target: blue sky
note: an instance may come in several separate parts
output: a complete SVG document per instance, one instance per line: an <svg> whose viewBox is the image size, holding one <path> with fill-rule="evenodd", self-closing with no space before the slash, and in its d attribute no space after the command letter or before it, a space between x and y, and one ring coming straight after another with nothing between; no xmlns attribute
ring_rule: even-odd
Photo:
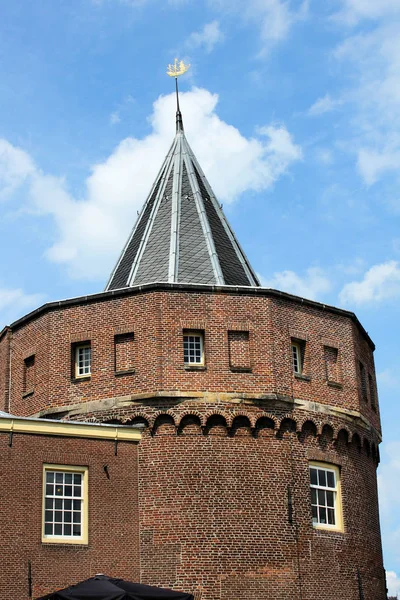
<svg viewBox="0 0 400 600"><path fill-rule="evenodd" d="M187 136L252 264L266 285L355 311L377 345L376 360L384 438L379 471L385 561L391 592L400 591L400 500L396 487L400 476L400 414L396 391L400 385L396 351L400 334L399 314L400 288L400 4L398 0L291 0L74 0L15 1L2 4L0 24L0 236L3 260L0 269L0 319L3 326L44 302L101 291L174 135L173 83L165 74L166 66L176 55L191 63L191 71L181 80L183 114Z"/></svg>

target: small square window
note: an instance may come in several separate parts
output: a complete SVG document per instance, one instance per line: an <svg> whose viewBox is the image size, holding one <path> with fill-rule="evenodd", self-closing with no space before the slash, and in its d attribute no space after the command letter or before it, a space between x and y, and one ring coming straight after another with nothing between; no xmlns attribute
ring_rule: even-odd
<svg viewBox="0 0 400 600"><path fill-rule="evenodd" d="M42 542L49 543L63 543L86 544L88 540L88 468L56 465L44 465L43 476L43 507Z"/></svg>
<svg viewBox="0 0 400 600"><path fill-rule="evenodd" d="M204 366L204 337L202 332L196 331L190 331L184 330L183 339L184 361L185 366Z"/></svg>
<svg viewBox="0 0 400 600"><path fill-rule="evenodd" d="M91 342L84 342L86 343L75 344L73 347L73 357L74 363L73 376L76 378L91 377Z"/></svg>
<svg viewBox="0 0 400 600"><path fill-rule="evenodd" d="M335 466L322 463L315 463L311 462L309 468L312 521L315 528L328 529L343 530L340 488L340 475L339 468Z"/></svg>
<svg viewBox="0 0 400 600"><path fill-rule="evenodd" d="M301 340L296 340L292 339L291 344L292 362L293 370L294 374L301 375L303 374L304 364L305 346L305 342Z"/></svg>

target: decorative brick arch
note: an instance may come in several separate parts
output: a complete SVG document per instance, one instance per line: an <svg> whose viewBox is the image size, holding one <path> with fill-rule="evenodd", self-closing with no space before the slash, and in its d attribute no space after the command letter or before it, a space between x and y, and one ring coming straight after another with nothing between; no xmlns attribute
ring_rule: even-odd
<svg viewBox="0 0 400 600"><path fill-rule="evenodd" d="M253 433L254 428L252 426L251 421L248 415L244 414L236 414L233 418L231 422L231 426L229 429L229 435L232 437L237 433L239 429L247 429L249 432Z"/></svg>
<svg viewBox="0 0 400 600"><path fill-rule="evenodd" d="M235 411L231 416L231 428L235 419L236 419L240 417L247 418L249 422L249 427L254 428L257 418L257 416L250 412L246 411Z"/></svg>
<svg viewBox="0 0 400 600"><path fill-rule="evenodd" d="M351 444L357 448L359 450L361 450L362 446L362 440L360 435L357 431L353 433L351 440Z"/></svg>
<svg viewBox="0 0 400 600"><path fill-rule="evenodd" d="M279 432L284 433L289 431L293 432L297 432L298 430L298 425L297 421L293 418L293 414L292 413L285 415L280 419L279 426Z"/></svg>
<svg viewBox="0 0 400 600"><path fill-rule="evenodd" d="M349 444L352 436L350 429L346 426L341 425L338 429L335 438L336 442L340 441L340 438L344 438L346 439L346 443Z"/></svg>
<svg viewBox="0 0 400 600"><path fill-rule="evenodd" d="M177 426L174 417L175 416L168 411L159 411L154 417L152 428L152 434L154 435L156 432L159 426L163 424L162 420L165 420L165 422L170 424L174 426L176 431Z"/></svg>
<svg viewBox="0 0 400 600"><path fill-rule="evenodd" d="M227 435L229 431L229 427L225 414L224 415L222 411L217 411L219 412L214 412L210 414L207 420L205 427L205 432L208 433L209 431L213 426L212 420L216 420L216 425L219 425L225 427ZM218 421L223 421L223 423Z"/></svg>
<svg viewBox="0 0 400 600"><path fill-rule="evenodd" d="M199 425L202 426L205 424L204 421L204 415L199 411L192 410L188 410L179 414L179 417L177 417L176 421L178 428L182 428L182 422L189 417L196 418L199 420Z"/></svg>
<svg viewBox="0 0 400 600"><path fill-rule="evenodd" d="M299 434L303 436L313 435L313 437L317 437L318 433L318 429L317 425L313 420L308 418L308 419L303 420L301 424L299 421L298 425L299 429L300 429Z"/></svg>
<svg viewBox="0 0 400 600"><path fill-rule="evenodd" d="M142 411L138 411L128 416L123 418L122 421L123 424L130 424L134 421L139 419L145 422L145 426L150 428L153 424L153 419L147 414Z"/></svg>
<svg viewBox="0 0 400 600"><path fill-rule="evenodd" d="M365 452L366 452L367 456L371 456L371 444L369 439L367 438L369 437L364 436L363 438L362 447Z"/></svg>
<svg viewBox="0 0 400 600"><path fill-rule="evenodd" d="M267 420L272 422L273 424L273 428L270 428L275 430L279 429L279 421L276 416L266 412L265 413L259 414L257 417L255 425L256 429L260 428L260 425L263 421L263 419L265 423Z"/></svg>
<svg viewBox="0 0 400 600"><path fill-rule="evenodd" d="M197 425L199 429L202 429L202 424L200 415L193 412L186 412L181 418L177 427L177 433L178 435L183 433L185 428L188 426L193 425Z"/></svg>
<svg viewBox="0 0 400 600"><path fill-rule="evenodd" d="M321 425L320 434L319 432L320 437L324 437L324 436L330 440L331 441L335 439L335 429L334 425L330 422L326 422Z"/></svg>
<svg viewBox="0 0 400 600"><path fill-rule="evenodd" d="M232 416L230 412L222 410L216 409L209 411L205 413L204 420L204 426L207 426L207 424L210 418L217 415L222 417L225 421L228 428L231 426L232 418Z"/></svg>

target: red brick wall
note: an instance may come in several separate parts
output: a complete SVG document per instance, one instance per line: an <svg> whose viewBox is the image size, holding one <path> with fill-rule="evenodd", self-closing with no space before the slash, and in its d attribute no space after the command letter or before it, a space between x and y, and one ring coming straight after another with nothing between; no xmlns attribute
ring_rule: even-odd
<svg viewBox="0 0 400 600"><path fill-rule="evenodd" d="M0 433L0 454L1 458L0 481L0 522L1 542L0 565L0 598L10 600L28 600L28 560L32 563L33 598L72 584L101 572L106 574L135 580L139 579L138 494L137 444L119 442L117 456L114 455L114 443L109 441L77 439L15 434L10 449L8 434ZM43 463L55 463L65 465L81 465L89 467L89 546L41 544L42 479ZM108 464L109 480L102 468Z"/></svg>
<svg viewBox="0 0 400 600"><path fill-rule="evenodd" d="M317 597L326 600L359 600L357 569L360 569L365 600L385 600L385 589L381 550L374 460L353 444L335 443L327 436L279 434L269 429L261 429L255 438L246 427L238 426L234 435L228 437L226 428L216 420L205 436L195 421L189 419L177 437L173 425L165 418L157 428L155 437L145 436L140 446L140 499L141 572L142 582L180 587L187 590L203 589L202 600L313 600ZM345 533L314 530L311 520L308 467L308 460L325 460L341 467ZM294 524L288 522L287 487L292 490L294 505Z"/></svg>
<svg viewBox="0 0 400 600"><path fill-rule="evenodd" d="M139 446L139 470L136 444L119 443L116 457L113 442L24 435L16 434L10 449L8 435L0 434L2 465L0 476L0 528L2 539L0 597L9 600L27 600L27 563L31 560L34 597L71 584L99 572L189 591L202 590L202 600L314 600L318 582L318 594L326 600L359 600L356 573L360 569L365 600L385 600L374 457L355 443L332 439L332 432L318 424L318 437L309 421L296 433L287 433L283 421L280 430L261 420L251 432L246 417L236 417L228 431L223 416L213 413L202 430L197 415L185 416L177 432L173 417L165 414L158 417L153 433L146 432ZM41 544L42 467L44 462L89 466L89 545L85 547ZM345 533L314 531L311 522L308 469L309 460L321 460L341 467ZM287 487L293 496L293 523L289 522ZM104 464L108 464L109 480L104 472ZM138 522L140 526L140 561Z"/></svg>
<svg viewBox="0 0 400 600"><path fill-rule="evenodd" d="M358 361L361 357L374 377L373 355L370 347L350 317L293 302L285 298L241 294L150 291L122 297L59 308L38 317L12 332L12 353L11 412L27 416L42 410L89 401L161 391L236 393L259 395L274 394L314 401L339 407L362 411L379 430L379 415L359 395ZM183 362L182 332L184 328L205 330L206 371L186 371ZM249 331L252 372L236 372L229 367L228 331ZM89 340L92 346L92 378L88 381L71 381L71 342ZM134 332L135 372L115 375L114 335L124 332ZM337 346L342 375L341 386L330 386L327 381L323 346ZM305 377L295 378L292 371L290 341L293 337L306 340ZM35 353L35 390L33 396L23 397L23 359Z"/></svg>
<svg viewBox="0 0 400 600"><path fill-rule="evenodd" d="M71 419L126 422L141 421L148 427L139 447L140 580L186 590L203 589L202 600L311 600L319 595L327 600L359 600L356 572L359 568L366 600L385 600L377 499L376 474L379 415L360 395L359 360L375 378L372 347L351 316L275 295L174 290L148 291L55 308L14 329L11 342L11 412L25 415L95 401L110 400L109 405L85 405L85 411L71 415ZM103 458L93 441L92 451L74 448L72 454L92 457L98 478L99 502L91 517L108 524L122 522L112 532L122 544L114 562L103 538L92 552L71 551L67 560L68 575L52 571L58 586L107 568L96 566L104 551L112 573L133 578L137 575L137 555L122 532L124 527L137 527L136 508L125 499L132 493L128 484L118 492L118 502L110 495L99 498L104 485ZM340 466L342 474L345 533L316 532L311 523L308 473L308 460L319 460ZM205 331L205 370L185 370L182 337L183 329ZM90 381L71 380L71 344L90 339L92 350L92 375ZM248 331L251 372L238 372L230 366L229 331ZM133 332L134 373L115 373L115 335ZM340 382L327 382L324 347L338 348ZM35 389L32 395L23 394L23 359L35 353ZM291 338L305 342L304 368L301 378L292 373ZM43 555L57 566L67 550L45 549L30 535L41 563ZM136 465L134 458L120 463L120 455L115 460L124 470L120 485L133 481ZM335 414L329 407L359 411L373 424L371 429L359 419ZM25 466L16 491L22 499L29 483L30 469ZM290 486L294 501L294 524L288 522L287 490ZM47 446L35 446L33 466L44 460ZM122 408L113 408L113 399L123 397L126 402ZM16 459L2 435L6 456ZM22 560L12 573L21 577ZM106 451L114 461L111 446L103 442ZM18 552L10 550L6 559L12 561ZM30 456L28 447L19 456Z"/></svg>

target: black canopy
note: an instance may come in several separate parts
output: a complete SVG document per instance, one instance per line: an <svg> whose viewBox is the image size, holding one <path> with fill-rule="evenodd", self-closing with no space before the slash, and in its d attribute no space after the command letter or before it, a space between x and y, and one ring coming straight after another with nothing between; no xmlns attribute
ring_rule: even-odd
<svg viewBox="0 0 400 600"><path fill-rule="evenodd" d="M115 578L111 578L104 575L96 575L96 576L64 589L57 591L38 599L39 600L169 600L194 600L192 595L167 589L144 585L130 582Z"/></svg>

